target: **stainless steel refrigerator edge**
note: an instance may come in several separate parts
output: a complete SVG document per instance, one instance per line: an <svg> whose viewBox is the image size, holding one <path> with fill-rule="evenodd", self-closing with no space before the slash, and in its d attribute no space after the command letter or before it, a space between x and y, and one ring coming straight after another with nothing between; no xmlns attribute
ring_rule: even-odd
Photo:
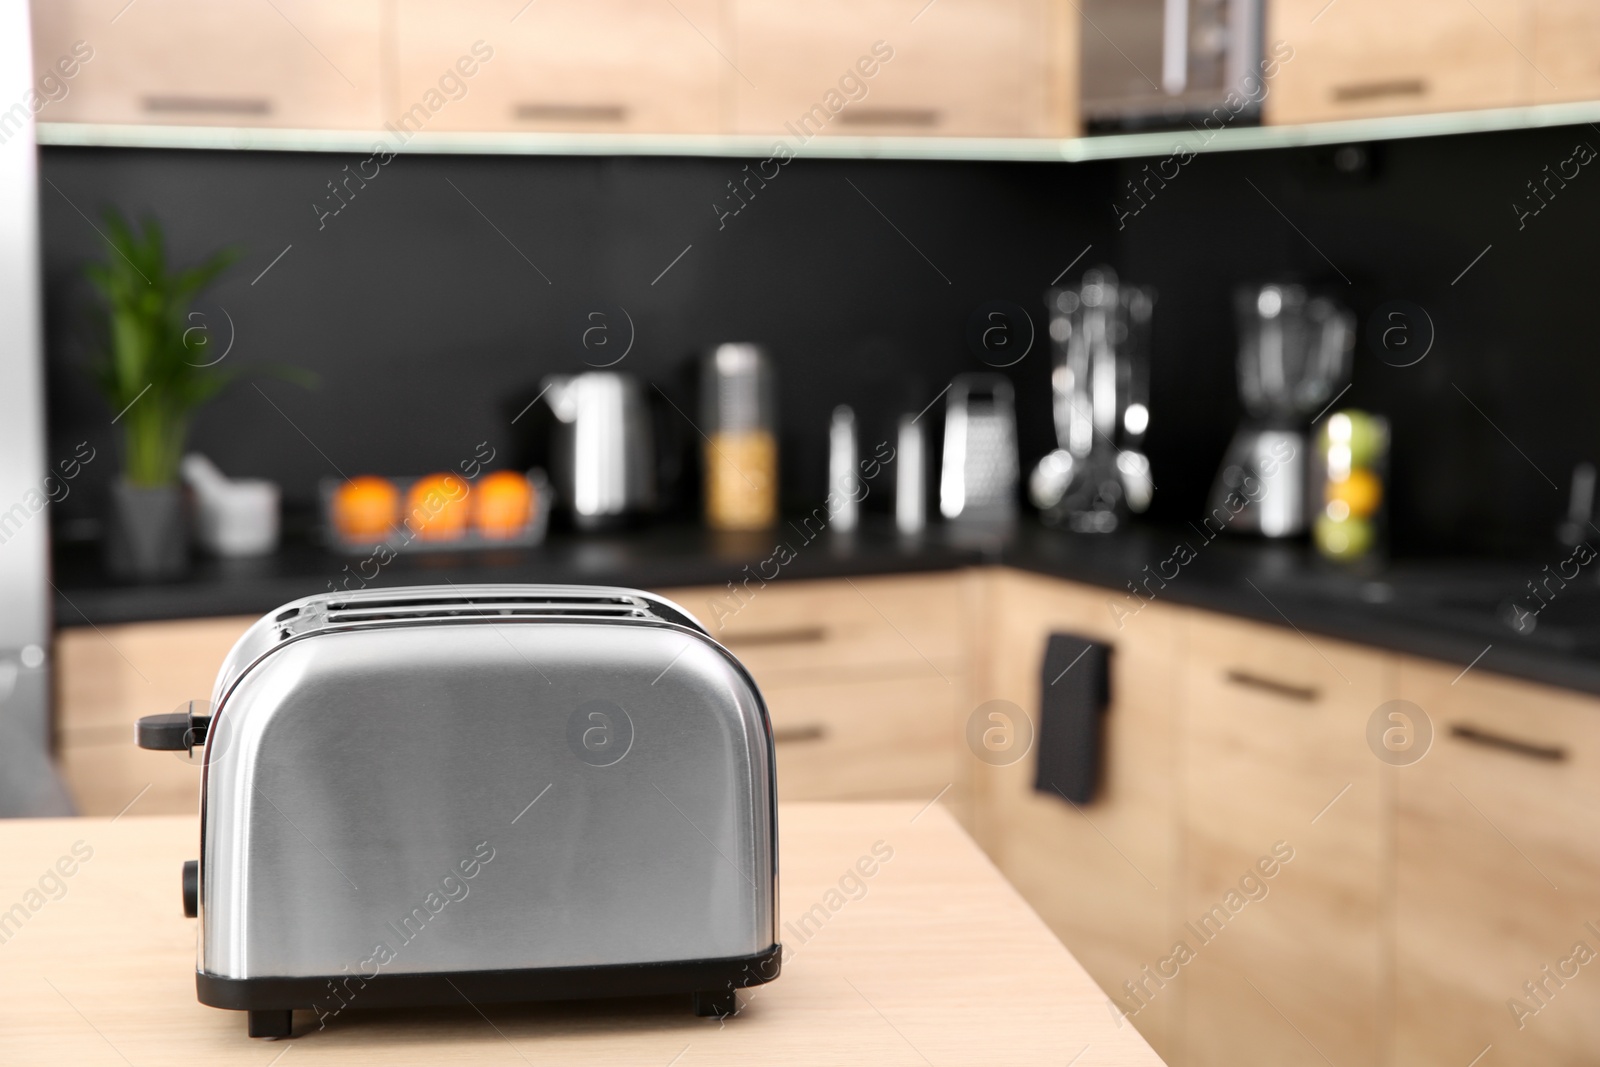
<svg viewBox="0 0 1600 1067"><path fill-rule="evenodd" d="M0 0L0 325L0 495L0 817L70 814L71 805L49 759L49 521L43 510L35 512L30 501L40 500L45 475L37 153L33 116L28 101L33 79L28 0Z"/></svg>

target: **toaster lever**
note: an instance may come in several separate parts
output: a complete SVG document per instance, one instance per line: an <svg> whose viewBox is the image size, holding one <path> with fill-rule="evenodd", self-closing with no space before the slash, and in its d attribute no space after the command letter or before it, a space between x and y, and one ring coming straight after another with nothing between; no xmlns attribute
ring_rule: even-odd
<svg viewBox="0 0 1600 1067"><path fill-rule="evenodd" d="M190 701L185 711L140 717L136 722L135 739L137 746L149 750L168 751L185 751L205 744L211 718L210 714L195 714L195 701Z"/></svg>

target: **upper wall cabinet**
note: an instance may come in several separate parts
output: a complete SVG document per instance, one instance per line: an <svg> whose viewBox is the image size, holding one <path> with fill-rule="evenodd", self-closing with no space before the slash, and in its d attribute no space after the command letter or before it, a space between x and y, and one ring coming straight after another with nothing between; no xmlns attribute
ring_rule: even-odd
<svg viewBox="0 0 1600 1067"><path fill-rule="evenodd" d="M1513 106L1526 102L1531 71L1521 52L1526 53L1526 21L1516 0L1334 0L1269 0L1266 39L1291 45L1294 56L1282 66L1264 106L1266 121L1276 124ZM1591 5L1591 0L1539 0L1544 5L1577 9Z"/></svg>
<svg viewBox="0 0 1600 1067"><path fill-rule="evenodd" d="M1593 0L1538 0L1532 10L1532 47L1528 51L1532 99L1538 103L1600 99L1600 4Z"/></svg>
<svg viewBox="0 0 1600 1067"><path fill-rule="evenodd" d="M40 117L48 121L286 127L360 130L380 126L380 0L246 2L242 0L33 0L34 58L40 77L66 59L81 58L75 76L65 82L66 96L50 102Z"/></svg>
<svg viewBox="0 0 1600 1067"><path fill-rule="evenodd" d="M427 122L430 130L483 131L561 131L653 133L715 133L721 129L723 88L733 47L725 38L717 0L472 0L447 4L442 0L398 0L396 7L396 78L389 110L403 117L433 89L448 100ZM458 70L456 63L465 55L470 62ZM476 71L470 78L458 76L470 67ZM479 62L486 49L493 57Z"/></svg>
<svg viewBox="0 0 1600 1067"><path fill-rule="evenodd" d="M734 132L808 139L817 135L950 135L1016 137L1066 135L1075 123L1075 92L1058 67L1068 39L1075 41L1075 22L1048 0L825 0L801 4L788 0L731 0L733 31L739 46L734 61Z"/></svg>
<svg viewBox="0 0 1600 1067"><path fill-rule="evenodd" d="M38 76L62 75L40 91L42 122L158 127L194 125L349 131L348 137L309 136L306 147L365 146L380 127L478 134L482 151L659 151L649 135L752 135L832 153L1055 159L1170 151L1170 134L1067 148L1050 140L1079 136L1079 44L1085 32L1136 59L1155 47L1160 0L1114 0L1150 16L1141 35L1097 18L1092 26L1076 0L323 0L32 0ZM1262 109L1269 126L1435 113L1440 133L1482 124L1510 127L1548 122L1548 113L1522 105L1600 100L1600 0L1263 0L1266 46L1278 69ZM59 143L195 143L196 135L160 129L71 132L60 126L44 136ZM294 136L217 133L210 143L293 146ZM513 135L520 134L643 134L637 141ZM1413 136L1414 124L1378 122L1372 136ZM981 148L939 138L1000 138ZM727 151L690 141L669 150ZM1490 117L1456 115L1483 109L1515 109ZM1208 10L1233 0L1184 0Z"/></svg>

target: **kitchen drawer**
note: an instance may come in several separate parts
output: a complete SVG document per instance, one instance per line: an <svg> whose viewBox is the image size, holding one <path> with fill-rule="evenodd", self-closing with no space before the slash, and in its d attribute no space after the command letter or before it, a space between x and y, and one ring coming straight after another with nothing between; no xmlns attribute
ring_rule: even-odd
<svg viewBox="0 0 1600 1067"><path fill-rule="evenodd" d="M1265 121L1276 124L1511 106L1525 102L1528 70L1517 50L1527 44L1517 0L1409 0L1403 3L1378 0L1268 0L1267 42L1284 41L1294 49L1293 58L1283 63L1264 105Z"/></svg>
<svg viewBox="0 0 1600 1067"><path fill-rule="evenodd" d="M1317 1061L1307 1042L1335 1063L1377 1063L1382 1045L1383 901L1386 865L1386 807L1380 763L1365 742L1368 718L1393 689L1392 669L1382 653L1287 629L1194 612L1189 615L1182 673L1182 822L1185 865L1180 936L1196 956L1181 972L1187 1064L1237 1067ZM1198 933L1196 924L1218 906L1226 910ZM1269 880L1257 873L1263 862L1275 871Z"/></svg>
<svg viewBox="0 0 1600 1067"><path fill-rule="evenodd" d="M338 3L317 3L312 0L137 0L33 0L34 65L42 71L70 53L74 42L83 40L94 53L68 85L68 95L48 107L41 117L51 121L356 129L376 129L380 124L380 0L342 0Z"/></svg>
<svg viewBox="0 0 1600 1067"><path fill-rule="evenodd" d="M457 79L465 94L447 101L426 123L427 130L664 132L717 133L721 127L724 74L733 74L722 54L733 52L723 35L718 0L539 0L529 5L520 0L397 0L397 76L390 110L398 117L417 105L479 38L487 42L494 54L470 79Z"/></svg>
<svg viewBox="0 0 1600 1067"><path fill-rule="evenodd" d="M774 685L823 683L888 676L928 679L941 684L966 670L970 635L967 626L974 576L952 573L914 576L768 582L764 587L754 580L735 592L726 587L700 587L662 592L694 614L710 632L744 662L763 689Z"/></svg>
<svg viewBox="0 0 1600 1067"><path fill-rule="evenodd" d="M1600 99L1600 5L1593 0L1535 0L1532 7L1532 45L1528 55L1533 69L1527 75L1533 101L1538 103Z"/></svg>
<svg viewBox="0 0 1600 1067"><path fill-rule="evenodd" d="M1396 791L1396 1064L1469 1062L1491 1043L1495 1049L1483 1062L1565 1065L1592 1064L1600 1044L1600 962L1566 963L1578 941L1600 953L1600 699L1473 671L1460 677L1460 667L1403 659L1400 668L1401 692L1432 721L1433 745L1421 761L1398 769ZM1544 984L1543 1007L1523 987L1529 981ZM1522 1003L1530 1012L1513 1014L1513 1003Z"/></svg>
<svg viewBox="0 0 1600 1067"><path fill-rule="evenodd" d="M994 599L987 609L991 677L973 701L1006 700L1018 705L1037 724L1045 681L1040 675L1048 635L1061 631L1110 644L1110 704L1105 715L1101 785L1092 802L1079 808L1057 796L1034 791L1036 759L1032 753L1007 767L972 762L975 794L982 798L978 836L1003 872L1097 982L1110 993L1122 997L1121 984L1169 953L1172 945L1172 893L1176 876L1175 789L1177 670L1183 612L1158 604L1147 607L1118 627L1107 602L1121 602L1116 593L1003 569L994 575ZM1131 1021L1160 1055L1171 1055L1175 998L1159 995Z"/></svg>
<svg viewBox="0 0 1600 1067"><path fill-rule="evenodd" d="M256 616L61 629L55 639L55 732L63 775L82 815L115 815L147 785L152 786L134 809L142 814L193 813L198 800L199 768L174 754L138 750L133 743L134 721L142 715L172 712L190 699L208 699L223 659Z"/></svg>
<svg viewBox="0 0 1600 1067"><path fill-rule="evenodd" d="M1067 46L1063 19L1052 19L1049 0L837 0L800 4L787 0L732 0L731 9L740 75L734 77L735 132L774 135L794 140L819 129L825 135L898 134L902 135L1041 136L1061 132L1051 127L1060 80L1052 76ZM855 67L865 57L875 74L863 78ZM802 129L802 117L815 115L811 125Z"/></svg>
<svg viewBox="0 0 1600 1067"><path fill-rule="evenodd" d="M959 761L960 729L967 691L965 677L956 677L950 686L938 679L891 679L843 684L791 685L764 689L774 734L780 800L931 799L943 792L947 805L964 798Z"/></svg>

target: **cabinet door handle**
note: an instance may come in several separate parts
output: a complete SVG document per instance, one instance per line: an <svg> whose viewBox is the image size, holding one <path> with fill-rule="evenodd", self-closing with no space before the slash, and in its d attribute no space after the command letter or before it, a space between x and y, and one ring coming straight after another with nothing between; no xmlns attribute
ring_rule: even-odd
<svg viewBox="0 0 1600 1067"><path fill-rule="evenodd" d="M197 96L145 96L141 102L144 111L151 113L267 115L273 111L270 100L263 98L228 98Z"/></svg>
<svg viewBox="0 0 1600 1067"><path fill-rule="evenodd" d="M756 631L739 634L732 634L718 638L725 647L751 647L790 644L811 644L824 642L827 637L827 630L820 626L814 626L765 631Z"/></svg>
<svg viewBox="0 0 1600 1067"><path fill-rule="evenodd" d="M1565 746L1543 744L1521 740L1480 729L1469 724L1456 723L1450 726L1450 735L1460 740L1541 761L1560 762L1567 759L1568 751Z"/></svg>
<svg viewBox="0 0 1600 1067"><path fill-rule="evenodd" d="M515 118L521 121L553 121L607 123L620 123L626 119L628 110L625 106L617 104L580 104L549 102L528 102L515 105L513 111Z"/></svg>
<svg viewBox="0 0 1600 1067"><path fill-rule="evenodd" d="M838 114L839 123L844 126L885 126L931 128L938 126L943 119L939 110L926 108L870 108L848 107Z"/></svg>
<svg viewBox="0 0 1600 1067"><path fill-rule="evenodd" d="M1225 676L1227 681L1238 686L1260 690L1278 696L1304 703L1314 703L1320 698L1320 690L1313 686L1304 686L1265 677L1236 669L1230 669Z"/></svg>
<svg viewBox="0 0 1600 1067"><path fill-rule="evenodd" d="M1332 88L1332 97L1338 103L1349 103L1394 97L1418 97L1427 95L1428 89L1426 81L1419 79L1394 79L1389 80L1343 84Z"/></svg>
<svg viewBox="0 0 1600 1067"><path fill-rule="evenodd" d="M775 744L783 744L824 740L827 734L826 726L819 724L808 724L791 727L775 728L773 732L773 740Z"/></svg>

